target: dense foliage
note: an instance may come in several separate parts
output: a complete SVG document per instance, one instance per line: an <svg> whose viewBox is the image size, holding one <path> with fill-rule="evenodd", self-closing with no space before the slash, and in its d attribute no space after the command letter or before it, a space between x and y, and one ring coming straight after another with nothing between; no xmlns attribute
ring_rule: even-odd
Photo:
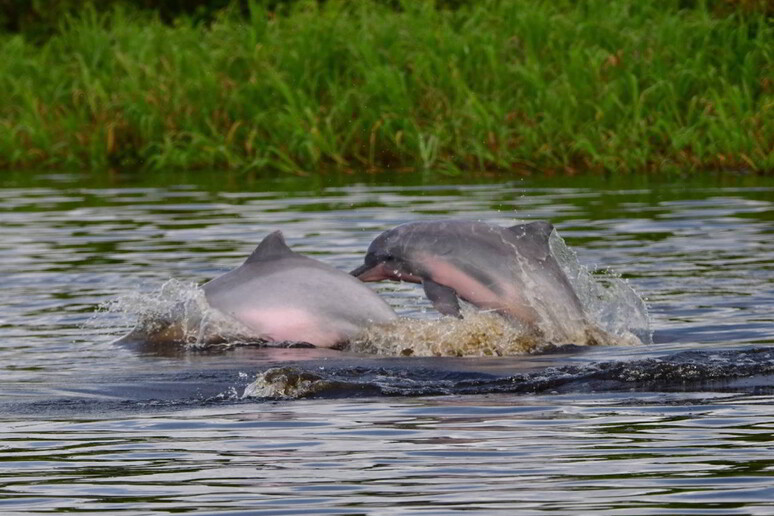
<svg viewBox="0 0 774 516"><path fill-rule="evenodd" d="M653 2L589 0L460 2L450 9L423 2L297 1L285 6L283 14L253 0L218 11L208 24L187 16L170 23L155 14L117 6L104 12L91 7L59 19L57 31L41 42L17 33L0 36L0 167L138 167L147 169L209 167L308 172L330 167L465 170L625 170L725 168L774 171L774 28L762 11L733 9L722 16L699 1L686 10L683 0Z"/></svg>

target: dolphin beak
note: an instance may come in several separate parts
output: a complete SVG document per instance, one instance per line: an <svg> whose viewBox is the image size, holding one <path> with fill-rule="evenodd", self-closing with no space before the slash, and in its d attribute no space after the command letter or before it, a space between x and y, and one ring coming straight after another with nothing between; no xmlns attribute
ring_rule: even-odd
<svg viewBox="0 0 774 516"><path fill-rule="evenodd" d="M363 264L350 272L349 274L358 277L369 269L369 265Z"/></svg>
<svg viewBox="0 0 774 516"><path fill-rule="evenodd" d="M373 267L364 264L349 273L364 282L369 282L380 281L388 278L389 276L386 272L383 262Z"/></svg>

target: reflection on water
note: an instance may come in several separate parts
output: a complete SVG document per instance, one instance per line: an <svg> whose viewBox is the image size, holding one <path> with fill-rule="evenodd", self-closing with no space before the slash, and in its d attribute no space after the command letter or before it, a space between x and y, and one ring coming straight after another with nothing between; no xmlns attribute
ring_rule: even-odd
<svg viewBox="0 0 774 516"><path fill-rule="evenodd" d="M528 514L547 511L621 514L707 513L722 514L770 514L774 495L771 479L772 396L701 395L562 396L445 397L347 402L309 401L275 404L243 404L202 408L152 416L73 421L27 421L4 426L1 434L5 444L0 505L5 510L168 511L204 509L209 511L248 510L263 514L338 514L497 511Z"/></svg>
<svg viewBox="0 0 774 516"><path fill-rule="evenodd" d="M767 514L773 511L771 443L774 362L768 349L774 341L774 181L764 178L693 179L677 184L613 178L528 179L511 183L423 186L420 178L406 178L404 187L327 179L251 182L237 178L223 189L192 176L155 179L157 184L114 184L104 177L6 175L0 181L0 277L4 281L0 325L0 511L262 511L266 513L495 512L557 512ZM358 265L370 240L381 231L409 220L443 218L452 215L508 225L516 220L551 219L583 265L599 275L610 268L647 300L656 344L524 357L464 358L378 358L326 350L236 348L219 354L171 349L140 350L110 344L134 322L116 312L94 314L97 306L123 296L153 293L170 278L199 284L239 264L265 234L281 228L292 248L348 271ZM314 383L315 377L336 387L321 393L335 399L263 401L241 397L256 377L271 369ZM376 288L400 313L428 321L436 316L419 287L404 284L380 284Z"/></svg>

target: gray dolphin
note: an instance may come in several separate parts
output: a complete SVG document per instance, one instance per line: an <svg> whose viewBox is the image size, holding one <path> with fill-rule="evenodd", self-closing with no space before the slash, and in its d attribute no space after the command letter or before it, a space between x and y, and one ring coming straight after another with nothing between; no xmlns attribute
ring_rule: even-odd
<svg viewBox="0 0 774 516"><path fill-rule="evenodd" d="M390 322L398 317L390 306L371 290L347 274L321 262L294 252L287 246L280 231L275 231L266 237L241 266L210 281L202 286L210 306L236 319L246 326L255 330L263 340L305 342L322 347L333 347L347 341L369 324Z"/></svg>
<svg viewBox="0 0 774 516"><path fill-rule="evenodd" d="M370 244L363 265L350 272L363 282L393 280L421 283L428 298L441 314L461 317L458 297L480 308L497 311L543 333L550 329L555 338L572 340L586 324L583 308L573 288L549 248L549 237L554 227L548 222L540 221L516 225L508 228L481 222L458 220L407 223L382 233Z"/></svg>
<svg viewBox="0 0 774 516"><path fill-rule="evenodd" d="M386 323L398 318L392 308L369 288L350 275L321 262L294 252L286 244L280 230L267 235L242 265L202 285L207 304L212 308L238 322L247 330L247 336L240 331L235 338L245 341L308 343L320 347L335 347L345 343L370 324ZM185 335L203 324L201 316L195 316L192 321L184 321L185 304L181 303L172 310L172 314L153 324L150 331L141 325L128 335L116 342L135 344L139 342L155 345L185 341ZM203 342L216 343L231 340L216 331L204 333Z"/></svg>

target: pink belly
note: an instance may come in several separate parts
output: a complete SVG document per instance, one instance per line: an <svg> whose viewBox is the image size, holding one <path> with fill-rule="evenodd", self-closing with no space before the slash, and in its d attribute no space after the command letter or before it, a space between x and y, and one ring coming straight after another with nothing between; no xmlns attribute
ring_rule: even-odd
<svg viewBox="0 0 774 516"><path fill-rule="evenodd" d="M533 323L537 321L538 315L521 294L510 285L506 283L499 285L504 291L504 295L499 295L486 286L455 266L443 260L428 255L423 258L423 264L432 274L433 281L452 288L457 292L458 296L480 308L500 311L511 315L526 323Z"/></svg>
<svg viewBox="0 0 774 516"><path fill-rule="evenodd" d="M233 315L244 324L260 332L260 337L268 341L275 342L289 341L296 342L306 342L321 347L332 347L346 338L342 333L333 329L320 318L306 311L292 308L275 308L240 312Z"/></svg>

